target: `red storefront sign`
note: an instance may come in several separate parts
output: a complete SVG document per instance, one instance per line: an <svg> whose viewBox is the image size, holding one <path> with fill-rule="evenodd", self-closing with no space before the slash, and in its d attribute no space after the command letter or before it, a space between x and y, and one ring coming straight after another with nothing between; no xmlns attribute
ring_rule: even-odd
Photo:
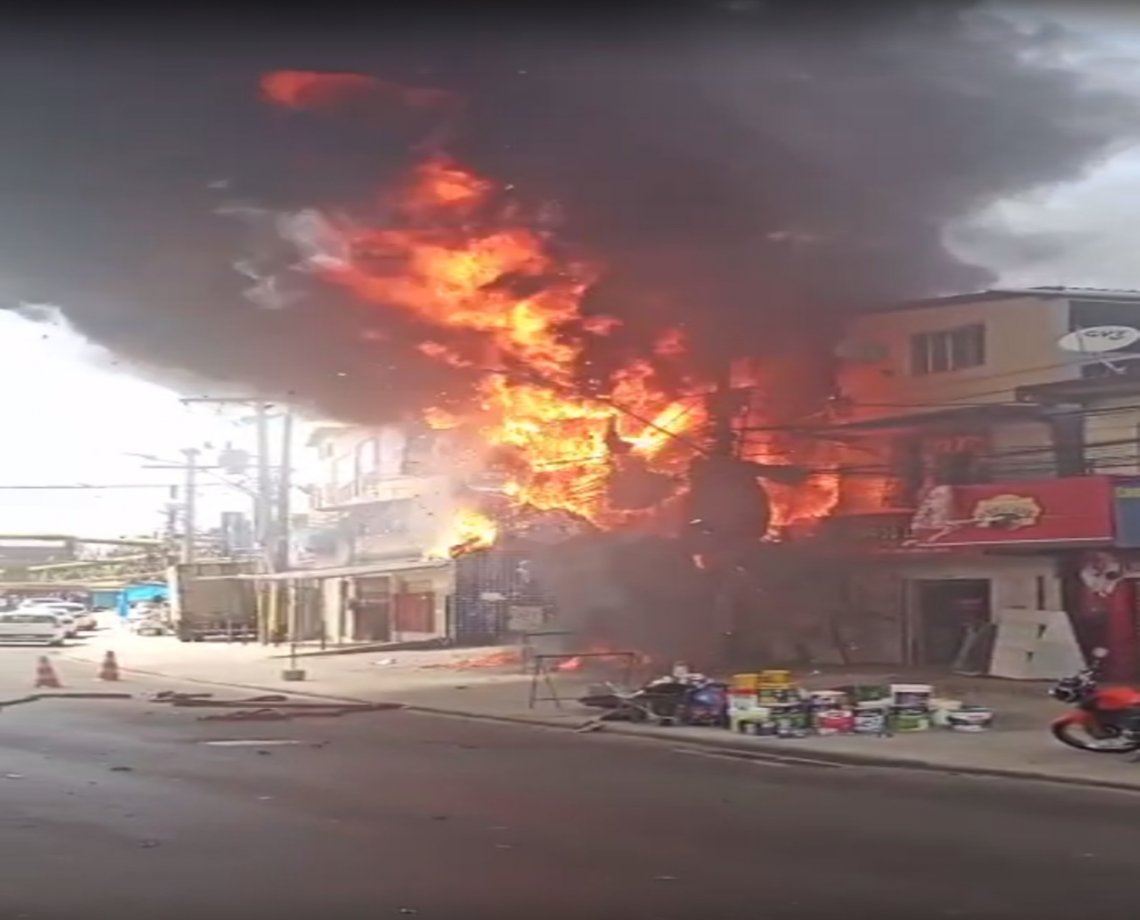
<svg viewBox="0 0 1140 920"><path fill-rule="evenodd" d="M1114 536L1112 479L1105 476L1089 476L957 486L934 486L923 497L911 523L914 545L927 547L982 546L1087 543L1110 543Z"/></svg>

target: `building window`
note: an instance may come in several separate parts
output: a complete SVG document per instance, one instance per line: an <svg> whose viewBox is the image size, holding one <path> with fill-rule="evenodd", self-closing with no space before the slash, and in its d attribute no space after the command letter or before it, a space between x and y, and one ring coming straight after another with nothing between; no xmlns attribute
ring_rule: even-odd
<svg viewBox="0 0 1140 920"><path fill-rule="evenodd" d="M954 329L920 333L911 336L911 374L920 376L981 366L985 364L985 324L973 324Z"/></svg>

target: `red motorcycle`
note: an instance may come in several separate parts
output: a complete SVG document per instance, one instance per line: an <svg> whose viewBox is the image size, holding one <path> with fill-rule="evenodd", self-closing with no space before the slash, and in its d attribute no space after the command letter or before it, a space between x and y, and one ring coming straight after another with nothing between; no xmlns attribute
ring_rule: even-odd
<svg viewBox="0 0 1140 920"><path fill-rule="evenodd" d="M1059 680L1050 690L1050 695L1059 701L1075 705L1076 709L1052 722L1051 731L1056 739L1069 746L1088 752L1114 754L1130 753L1140 751L1140 689L1128 686L1101 686L1097 679L1108 650L1098 648L1093 651L1093 662L1076 675Z"/></svg>

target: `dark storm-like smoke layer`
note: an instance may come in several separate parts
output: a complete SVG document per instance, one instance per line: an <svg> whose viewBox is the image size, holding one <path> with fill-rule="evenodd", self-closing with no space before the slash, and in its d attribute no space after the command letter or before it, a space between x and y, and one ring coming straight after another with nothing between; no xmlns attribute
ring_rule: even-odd
<svg viewBox="0 0 1140 920"><path fill-rule="evenodd" d="M349 302L342 292L284 272L292 287L274 310L250 297L251 277L235 270L263 235L217 210L239 198L263 215L315 206L351 209L370 201L434 143L535 202L559 203L560 244L604 259L607 274L587 297L587 309L623 316L631 325L616 341L644 340L670 322L683 322L706 351L754 352L817 334L821 316L875 302L978 287L990 281L985 272L956 261L941 244L946 224L995 199L1071 178L1137 129L1135 101L1086 88L1078 76L1033 63L1037 38L960 3L817 4L790 2L710 5L658 24L577 30L553 20L550 28L485 29L401 42L381 33L323 54L301 52L271 64L374 74L388 81L378 99L316 111L282 112L255 107L256 79L245 65L167 64L162 76L176 89L140 93L129 69L102 75L99 96L80 111L60 75L24 58L21 87L44 83L41 110L56 115L61 132L50 147L14 130L13 153L29 159L8 172L10 288L18 298L61 303L79 329L135 360L313 402L329 413L367 421L432 402L462 384L410 348L426 332ZM395 84L443 91L430 99L462 99L462 106L407 105ZM76 130L89 142L79 158L65 148Z"/></svg>
<svg viewBox="0 0 1140 920"><path fill-rule="evenodd" d="M986 272L955 260L941 242L945 226L988 202L1034 186L1063 181L1135 132L1136 101L1088 91L1076 76L1030 63L1036 40L1002 20L941 4L908 4L886 17L821 23L781 19L779 12L738 17L732 34L709 27L666 49L600 48L585 56L570 52L528 65L528 80L511 82L494 98L480 93L472 116L481 129L470 141L473 162L567 201L568 234L604 252L611 270L592 298L598 309L629 315L638 303L652 323L675 317L702 328L702 340L737 349L748 335L819 318L820 313L924 295L975 289L993 280ZM506 135L510 148L491 146Z"/></svg>

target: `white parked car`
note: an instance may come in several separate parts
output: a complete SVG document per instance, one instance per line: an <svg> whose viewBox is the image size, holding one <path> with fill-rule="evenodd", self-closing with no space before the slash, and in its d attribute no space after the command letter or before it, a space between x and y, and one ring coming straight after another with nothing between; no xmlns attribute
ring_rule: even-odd
<svg viewBox="0 0 1140 920"><path fill-rule="evenodd" d="M53 597L30 597L19 606L18 610L49 610L67 619L67 624L71 631L67 636L74 636L79 635L79 629L96 629L98 625L94 614L83 604L76 603L72 601L61 601Z"/></svg>
<svg viewBox="0 0 1140 920"><path fill-rule="evenodd" d="M67 628L58 615L48 610L36 609L22 609L0 613L0 643L15 642L31 642L54 646L62 646L67 636Z"/></svg>
<svg viewBox="0 0 1140 920"><path fill-rule="evenodd" d="M65 629L65 635L69 638L77 637L80 627L76 618L70 610L67 602L61 601L57 603L23 604L14 612L21 613L44 613L55 617Z"/></svg>
<svg viewBox="0 0 1140 920"><path fill-rule="evenodd" d="M52 601L36 605L49 607L74 619L78 630L94 630L98 627L95 615L86 605L74 602L58 601Z"/></svg>

